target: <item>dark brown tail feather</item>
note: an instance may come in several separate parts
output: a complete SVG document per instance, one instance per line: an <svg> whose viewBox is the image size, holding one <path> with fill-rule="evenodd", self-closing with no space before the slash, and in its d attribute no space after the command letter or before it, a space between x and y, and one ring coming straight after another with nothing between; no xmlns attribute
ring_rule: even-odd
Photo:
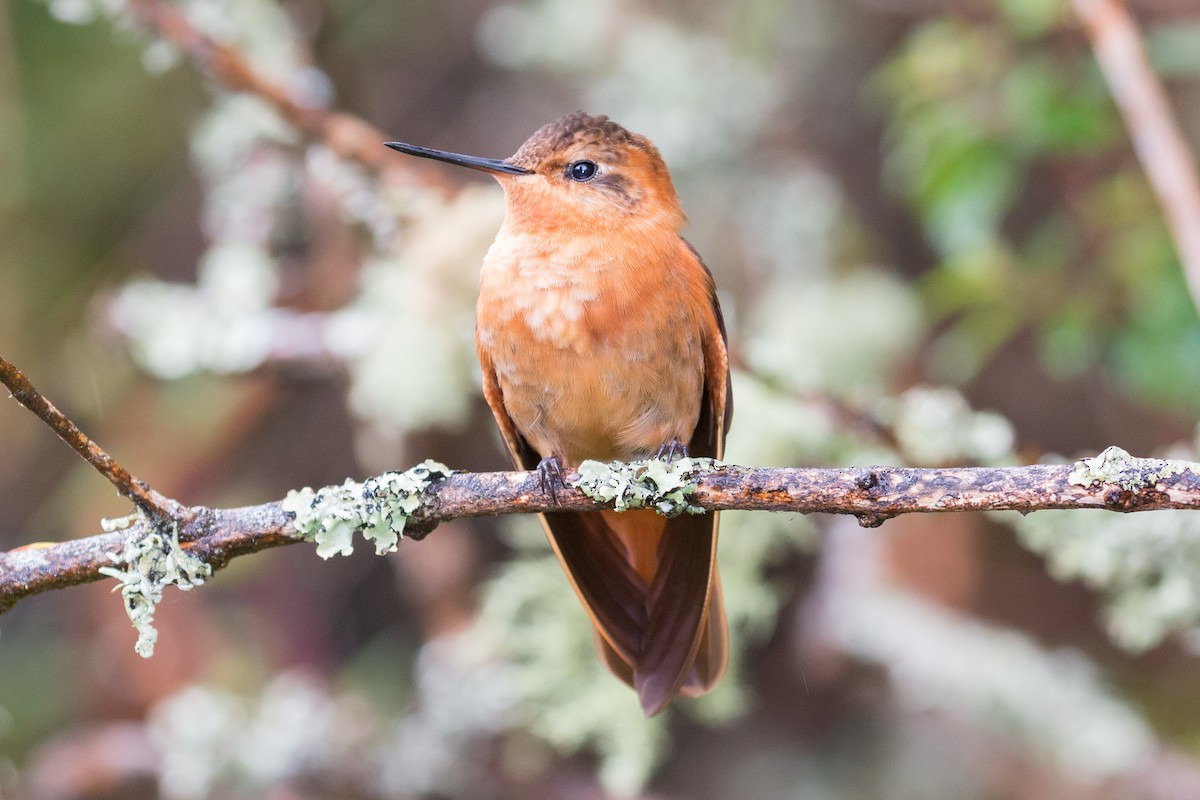
<svg viewBox="0 0 1200 800"><path fill-rule="evenodd" d="M644 633L641 657L634 665L634 686L644 711L649 717L659 713L678 695L693 671L699 650L708 630L709 608L713 595L710 589L711 581L715 579L715 544L718 519L716 514L700 516L686 515L667 521L659 548L659 567L650 590L647 603L649 623ZM723 622L723 612L718 612L714 619Z"/></svg>
<svg viewBox="0 0 1200 800"><path fill-rule="evenodd" d="M564 512L539 515L551 544L593 622L622 660L632 663L640 652L642 635L647 625L646 584L629 564L599 515Z"/></svg>
<svg viewBox="0 0 1200 800"><path fill-rule="evenodd" d="M715 574L710 588L709 605L704 629L692 668L680 690L681 695L689 697L700 696L712 690L724 674L728 665L729 643L727 622L723 604L722 589L718 575Z"/></svg>
<svg viewBox="0 0 1200 800"><path fill-rule="evenodd" d="M677 694L697 695L709 690L724 671L729 646L714 561L717 515L685 516L666 521L658 548L658 567L650 588L627 561L616 535L598 514L556 513L542 517L550 541L597 628L599 654L612 672L635 689L647 717L661 712Z"/></svg>

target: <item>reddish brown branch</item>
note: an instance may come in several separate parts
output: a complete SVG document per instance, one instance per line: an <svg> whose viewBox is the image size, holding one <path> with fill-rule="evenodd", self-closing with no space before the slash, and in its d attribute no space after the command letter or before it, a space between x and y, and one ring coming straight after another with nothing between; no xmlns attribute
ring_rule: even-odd
<svg viewBox="0 0 1200 800"><path fill-rule="evenodd" d="M115 486L119 493L159 521L165 521L178 517L183 510L172 501L149 488L145 483L131 474L97 445L35 388L25 375L11 363L0 356L0 381L10 390L12 397L36 415L89 464Z"/></svg>
<svg viewBox="0 0 1200 800"><path fill-rule="evenodd" d="M98 569L114 565L113 556L121 552L127 538L146 534L142 522L134 522L129 528L72 541L28 547L0 554L0 613L7 610L19 599L46 591L92 582L103 578ZM226 565L232 558L301 540L289 527L288 518L277 502L260 506L229 510L191 509L188 517L180 526L180 539L185 542L184 547L217 569Z"/></svg>
<svg viewBox="0 0 1200 800"><path fill-rule="evenodd" d="M412 159L397 159L382 143L391 138L357 116L332 111L328 108L303 104L285 87L266 77L235 48L216 41L192 25L180 9L160 0L131 0L130 7L138 19L159 37L173 43L203 72L231 91L252 94L267 103L307 138L321 141L340 157L353 161L373 172L387 171L397 175L403 175L429 188L448 192L450 187L440 172Z"/></svg>
<svg viewBox="0 0 1200 800"><path fill-rule="evenodd" d="M1123 488L1117 484L1077 485L1078 465L1036 465L1023 467L934 469L890 468L844 468L838 469L722 467L697 474L692 502L709 510L746 510L852 514L869 527L903 513L986 510L1095 509L1134 511L1165 509L1200 509L1200 465L1148 480L1141 488ZM591 499L576 487L558 490L557 503L541 492L536 473L504 472L500 473L457 473L434 483L426 493L424 503L408 523L410 538L420 539L441 522L457 518L563 510L588 511L612 506ZM28 595L100 579L99 567L112 565L108 554L119 552L126 537L140 533L134 529L0 554L0 611ZM223 510L196 508L180 526L180 538L186 548L218 568L237 556L300 541L279 501L258 506Z"/></svg>
<svg viewBox="0 0 1200 800"><path fill-rule="evenodd" d="M1134 147L1164 212L1179 255L1194 304L1200 309L1200 182L1195 159L1181 132L1159 78L1150 67L1136 22L1121 0L1073 0L1075 9L1085 26L1099 64L1130 133Z"/></svg>

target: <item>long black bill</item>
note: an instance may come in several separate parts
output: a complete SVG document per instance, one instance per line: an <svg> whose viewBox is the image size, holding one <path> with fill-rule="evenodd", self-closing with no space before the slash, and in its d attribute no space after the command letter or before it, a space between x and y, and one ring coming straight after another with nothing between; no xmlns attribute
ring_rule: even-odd
<svg viewBox="0 0 1200 800"><path fill-rule="evenodd" d="M507 163L503 160L486 158L451 153L399 142L386 142L386 146L403 153L419 157L437 160L491 173L495 173L515 175L524 175L533 174L533 170Z"/></svg>

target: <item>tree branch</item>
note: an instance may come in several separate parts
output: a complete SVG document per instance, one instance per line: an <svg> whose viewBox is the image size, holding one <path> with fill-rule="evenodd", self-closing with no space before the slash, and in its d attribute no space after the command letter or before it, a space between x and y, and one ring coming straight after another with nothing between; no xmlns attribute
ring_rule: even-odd
<svg viewBox="0 0 1200 800"><path fill-rule="evenodd" d="M99 473L112 483L120 494L160 522L166 522L188 513L181 506L151 489L109 456L35 388L25 375L9 361L0 356L0 382L10 390L12 397L36 415Z"/></svg>
<svg viewBox="0 0 1200 800"><path fill-rule="evenodd" d="M130 0L129 7L139 21L160 38L174 44L203 72L231 91L252 94L272 107L306 137L321 141L340 157L355 162L374 173L385 171L409 177L427 188L449 193L452 188L439 171L412 159L396 159L381 143L391 138L359 117L302 102L294 92L270 79L254 67L246 57L235 48L216 41L194 26L180 9L160 0Z"/></svg>
<svg viewBox="0 0 1200 800"><path fill-rule="evenodd" d="M1123 512L1168 509L1200 510L1200 463L1133 458L1113 447L1097 457L1063 465L929 469L880 467L870 468L756 468L725 465L695 467L688 480L695 487L687 501L706 510L744 510L852 514L870 528L898 514L989 510L1100 509ZM456 473L433 482L421 495L421 505L410 515L405 529L411 539L420 539L442 522L460 518L557 511L590 511L613 507L613 502L596 500L574 485L580 474L572 472L565 476L569 485L557 491L557 503L542 492L536 472L496 472L492 473ZM109 566L127 539L146 534L145 523L135 521L128 529L72 541L0 553L0 612L19 600L44 591L99 580L99 568ZM190 517L180 523L180 539L187 550L217 568L242 555L306 540L291 526L293 516L279 502L234 509L192 508Z"/></svg>
<svg viewBox="0 0 1200 800"><path fill-rule="evenodd" d="M1149 64L1137 24L1121 0L1073 0L1074 7L1085 26L1098 62L1130 133L1135 150L1166 217L1194 304L1200 309L1200 180L1195 159L1180 130L1160 80Z"/></svg>

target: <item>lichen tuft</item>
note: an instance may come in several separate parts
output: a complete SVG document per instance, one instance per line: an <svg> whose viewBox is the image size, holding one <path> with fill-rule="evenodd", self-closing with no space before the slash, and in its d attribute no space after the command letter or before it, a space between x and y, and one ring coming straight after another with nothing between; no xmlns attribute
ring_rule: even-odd
<svg viewBox="0 0 1200 800"><path fill-rule="evenodd" d="M211 566L182 548L178 536L178 524L172 521L168 527L158 527L140 511L137 515L102 522L106 531L130 528L135 520L139 522L138 530L148 530L147 535L128 538L121 553L108 555L116 566L99 568L100 573L119 580L119 584L114 590L121 590L126 611L138 635L134 650L145 658L152 657L158 634L153 624L157 604L162 600L164 588L169 584L185 591L200 585L212 574Z"/></svg>
<svg viewBox="0 0 1200 800"><path fill-rule="evenodd" d="M1133 492L1152 487L1164 478L1190 470L1193 466L1191 462L1178 460L1138 458L1118 447L1110 446L1095 457L1082 459L1076 462L1068 478L1068 483L1088 487L1103 485L1114 485Z"/></svg>
<svg viewBox="0 0 1200 800"><path fill-rule="evenodd" d="M348 555L353 552L352 536L356 530L362 530L364 538L375 544L377 555L395 551L408 519L420 507L425 490L435 481L448 476L454 472L445 465L432 460L427 460L404 472L387 472L360 483L348 479L344 484L315 490L307 487L289 492L282 505L284 510L295 515L292 525L301 535L316 542L318 555L326 559L337 554Z"/></svg>
<svg viewBox="0 0 1200 800"><path fill-rule="evenodd" d="M579 478L572 483L592 499L612 504L617 512L651 507L667 518L687 514L705 514L705 509L690 502L688 498L695 491L695 484L689 480L696 473L712 469L720 463L708 458L681 458L669 463L661 458L629 462L614 461L606 463L588 460L579 466Z"/></svg>

